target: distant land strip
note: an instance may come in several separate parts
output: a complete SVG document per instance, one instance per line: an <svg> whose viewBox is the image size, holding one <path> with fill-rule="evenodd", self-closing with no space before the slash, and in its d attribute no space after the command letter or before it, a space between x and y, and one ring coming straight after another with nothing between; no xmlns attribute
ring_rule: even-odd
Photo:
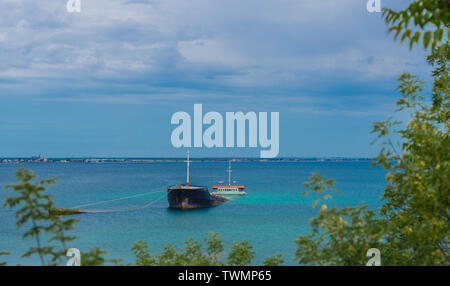
<svg viewBox="0 0 450 286"><path fill-rule="evenodd" d="M176 162L186 162L186 158L122 158L118 157L116 158L88 157L66 158L50 158L37 156L39 157L0 157L0 164L40 163L153 163ZM190 162L225 162L231 160L235 162L358 162L371 161L371 158L358 158L336 157L314 157L310 158L292 157L284 157L267 159L263 159L255 157L227 157L229 158L221 157L216 158L212 157L210 158L191 158Z"/></svg>

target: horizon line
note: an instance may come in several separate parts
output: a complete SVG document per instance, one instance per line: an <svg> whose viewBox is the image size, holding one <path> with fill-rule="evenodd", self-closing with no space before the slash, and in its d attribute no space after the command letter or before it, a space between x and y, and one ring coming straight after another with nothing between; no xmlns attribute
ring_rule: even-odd
<svg viewBox="0 0 450 286"><path fill-rule="evenodd" d="M41 156L0 156L0 159L43 159L45 158L49 160L52 159L185 159L185 157L173 156L152 156L148 157L142 156L55 156L51 157ZM208 159L255 159L266 160L289 159L373 159L373 157L351 156L283 156L271 158L263 158L255 156L195 156L191 156L191 158Z"/></svg>

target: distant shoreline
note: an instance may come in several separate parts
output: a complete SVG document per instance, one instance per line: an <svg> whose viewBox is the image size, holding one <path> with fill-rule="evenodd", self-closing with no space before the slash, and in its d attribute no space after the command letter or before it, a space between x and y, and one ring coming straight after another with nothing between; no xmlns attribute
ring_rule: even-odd
<svg viewBox="0 0 450 286"><path fill-rule="evenodd" d="M33 157L7 157L1 158L0 156L0 164L10 164L33 163L166 163L185 162L186 158L121 158L95 157L59 158ZM233 158L221 158L212 157L210 158L191 158L191 162L225 162L231 160L235 162L363 162L372 161L372 158L357 158L335 157L321 157L305 158L297 157L275 158L268 159L252 157L250 158L243 157Z"/></svg>

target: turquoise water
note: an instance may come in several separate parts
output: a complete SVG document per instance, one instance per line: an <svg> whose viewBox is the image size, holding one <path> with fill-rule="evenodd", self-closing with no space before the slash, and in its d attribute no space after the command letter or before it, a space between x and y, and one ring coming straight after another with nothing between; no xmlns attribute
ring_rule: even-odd
<svg viewBox="0 0 450 286"><path fill-rule="evenodd" d="M122 163L100 164L75 163L65 164L25 164L26 168L34 170L41 178L58 177L58 184L49 189L59 207L68 207L151 192L155 193L134 198L86 207L85 210L100 211L96 213L77 215L82 221L76 225L75 234L81 237L69 245L82 251L98 245L110 253L109 258L122 258L124 262L132 262L131 245L138 240L148 241L152 253L158 253L169 242L182 248L182 242L191 237L202 241L206 232L213 231L219 232L225 239L226 250L233 241L249 240L256 251L255 264L260 264L263 258L278 253L283 253L288 264L292 264L293 254L296 248L294 241L299 235L309 231L308 221L319 211L311 207L315 197L304 197L300 195L304 190L302 185L312 172L319 172L329 178L335 179L337 188L341 191L341 195L335 195L333 201L339 206L354 205L364 200L372 208L377 207L385 181L385 173L381 168L369 166L369 162L234 162L233 167L233 179L246 186L247 196L239 197L215 208L181 211L168 209L164 191L171 185L185 182L185 163ZM11 256L1 257L0 261L6 261L11 264L40 264L37 256L25 259L19 257L33 244L31 240L23 240L15 225L14 211L0 208L0 251L12 252ZM191 166L191 184L211 187L221 180L226 180L227 162L194 162ZM0 164L0 186L15 182L14 171L20 165L10 164ZM149 208L129 210L151 203ZM3 194L11 191L1 190ZM3 205L3 197L0 201Z"/></svg>

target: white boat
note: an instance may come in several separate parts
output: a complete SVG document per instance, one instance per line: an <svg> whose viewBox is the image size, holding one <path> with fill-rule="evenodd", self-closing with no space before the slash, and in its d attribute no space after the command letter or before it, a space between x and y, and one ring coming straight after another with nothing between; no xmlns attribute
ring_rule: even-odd
<svg viewBox="0 0 450 286"><path fill-rule="evenodd" d="M231 159L229 162L229 167L227 171L229 174L229 184L226 186L213 186L212 188L214 191L210 193L212 194L217 195L244 195L248 194L244 191L245 187L246 186L238 185L231 185Z"/></svg>

